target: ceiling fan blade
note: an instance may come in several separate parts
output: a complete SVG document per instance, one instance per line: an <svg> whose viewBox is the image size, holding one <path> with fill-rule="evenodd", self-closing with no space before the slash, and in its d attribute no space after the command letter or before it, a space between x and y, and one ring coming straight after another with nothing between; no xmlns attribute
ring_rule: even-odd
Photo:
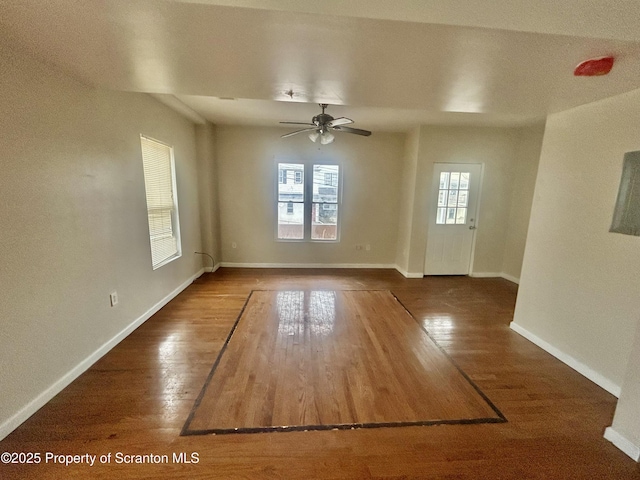
<svg viewBox="0 0 640 480"><path fill-rule="evenodd" d="M307 128L299 130L282 135L281 138L285 138L301 133L306 132L313 131L317 130L317 127L314 126L313 128Z"/></svg>
<svg viewBox="0 0 640 480"><path fill-rule="evenodd" d="M351 119L344 117L339 117L327 122L327 126L332 127L334 127L348 124L355 123Z"/></svg>
<svg viewBox="0 0 640 480"><path fill-rule="evenodd" d="M298 125L315 125L314 123L300 122L295 122L281 121L280 124Z"/></svg>
<svg viewBox="0 0 640 480"><path fill-rule="evenodd" d="M334 129L342 132L355 134L363 136L370 136L372 132L370 131L348 127L342 126L335 126Z"/></svg>

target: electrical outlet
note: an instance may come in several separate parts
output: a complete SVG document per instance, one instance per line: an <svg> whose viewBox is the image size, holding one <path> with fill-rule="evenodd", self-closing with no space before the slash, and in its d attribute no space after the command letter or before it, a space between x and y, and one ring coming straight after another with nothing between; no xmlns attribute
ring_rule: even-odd
<svg viewBox="0 0 640 480"><path fill-rule="evenodd" d="M110 303L112 307L115 307L118 303L118 296L116 291L115 291L110 294Z"/></svg>
<svg viewBox="0 0 640 480"><path fill-rule="evenodd" d="M371 249L371 248L370 244L366 244L366 248L365 246L366 251L370 251Z"/></svg>
<svg viewBox="0 0 640 480"><path fill-rule="evenodd" d="M232 242L232 245L231 245L233 249L237 248L237 244L236 242Z"/></svg>

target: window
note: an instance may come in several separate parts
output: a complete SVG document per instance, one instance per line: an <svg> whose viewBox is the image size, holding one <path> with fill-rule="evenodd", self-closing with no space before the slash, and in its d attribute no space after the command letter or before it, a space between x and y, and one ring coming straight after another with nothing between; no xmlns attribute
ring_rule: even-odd
<svg viewBox="0 0 640 480"><path fill-rule="evenodd" d="M300 164L286 164L282 163L278 165L278 176L285 179L278 186L278 238L290 240L304 240L304 200L305 196L304 187L302 180L304 176L304 165ZM300 182L287 182L287 178L295 179L298 175L300 178Z"/></svg>
<svg viewBox="0 0 640 480"><path fill-rule="evenodd" d="M442 172L440 176L438 202L437 207L436 224L465 224L466 222L469 193L470 172Z"/></svg>
<svg viewBox="0 0 640 480"><path fill-rule="evenodd" d="M339 165L316 164L310 169L305 169L305 164L278 163L278 210L277 239L285 240L338 241L339 199L340 195L339 182ZM286 182L290 178L294 182Z"/></svg>
<svg viewBox="0 0 640 480"><path fill-rule="evenodd" d="M337 220L338 210L338 175L339 167L336 165L313 165L313 194L312 221L311 240L332 240L334 241L338 239L338 224Z"/></svg>
<svg viewBox="0 0 640 480"><path fill-rule="evenodd" d="M175 171L173 153L173 148L157 141L141 136L141 144L145 184L152 263L154 270L181 255L177 203L175 192Z"/></svg>

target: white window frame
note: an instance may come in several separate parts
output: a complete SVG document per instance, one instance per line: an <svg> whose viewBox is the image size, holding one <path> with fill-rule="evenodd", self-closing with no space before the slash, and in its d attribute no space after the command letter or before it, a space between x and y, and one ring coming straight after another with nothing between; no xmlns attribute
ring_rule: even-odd
<svg viewBox="0 0 640 480"><path fill-rule="evenodd" d="M164 142L155 139L141 134L140 136L141 146L141 154L143 165L143 171L145 182L145 193L146 199L151 262L153 271L181 257L182 253L181 248L181 241L176 179L174 151L173 147ZM167 203L167 198L169 198L170 206L166 205L159 206L153 204L154 200L149 197L148 179L145 171L150 167L145 162L145 143L151 146L155 145L165 147L168 149L166 158L171 176L170 181L171 190L168 197L166 195L163 203ZM153 227L152 215L159 210L165 212L169 209L170 221L170 231L162 232L154 235L152 231ZM175 243L175 247L170 244L168 253L162 253L162 246L159 241L165 240L165 249L168 237L172 243Z"/></svg>
<svg viewBox="0 0 640 480"><path fill-rule="evenodd" d="M341 163L333 161L313 161L313 162L298 160L277 160L275 163L276 179L275 202L275 240L279 242L308 243L319 243L324 244L335 243L339 243L341 234L342 202L342 190L344 174L343 167ZM304 178L301 179L304 186L304 201L300 203L304 204L304 233L303 238L299 239L281 238L278 237L278 187L280 183L279 164L297 164L304 165ZM337 202L333 203L321 202L313 202L313 175L314 167L319 165L334 166L338 166L337 191ZM321 208L325 205L336 205L337 212L336 239L311 239L313 218L312 209L314 203L317 203ZM332 183L334 183L335 174L332 174Z"/></svg>

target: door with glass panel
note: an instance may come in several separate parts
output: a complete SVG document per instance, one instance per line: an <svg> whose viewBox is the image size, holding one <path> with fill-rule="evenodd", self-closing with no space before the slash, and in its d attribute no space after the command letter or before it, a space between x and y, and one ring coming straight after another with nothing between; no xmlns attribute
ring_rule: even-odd
<svg viewBox="0 0 640 480"><path fill-rule="evenodd" d="M427 242L424 270L424 275L467 275L470 270L471 255L474 239L477 202L482 168L481 164L451 164L435 163L432 191L430 196L429 219Z"/></svg>

